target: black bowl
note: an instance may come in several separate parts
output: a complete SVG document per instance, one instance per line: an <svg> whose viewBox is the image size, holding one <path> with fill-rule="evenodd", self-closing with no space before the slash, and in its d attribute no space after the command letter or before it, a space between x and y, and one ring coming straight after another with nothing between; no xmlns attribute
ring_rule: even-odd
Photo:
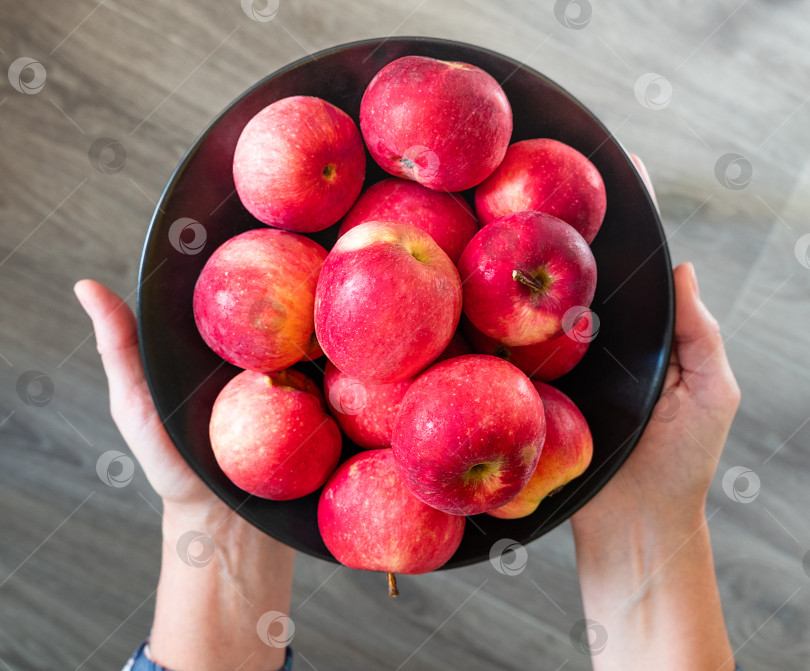
<svg viewBox="0 0 810 671"><path fill-rule="evenodd" d="M600 490L632 451L659 395L670 353L674 316L674 293L668 249L657 212L628 154L594 115L562 88L519 62L476 46L428 38L391 38L346 44L298 61L263 79L228 106L196 140L171 177L154 214L144 246L139 273L138 323L143 363L157 409L175 445L193 469L218 496L251 523L282 542L314 556L334 561L319 535L316 518L318 492L298 500L277 503L248 495L231 483L216 464L207 434L211 409L218 392L239 370L219 358L200 338L192 315L192 294L197 277L211 253L227 239L246 230L263 226L244 209L235 191L231 167L235 144L246 122L269 103L291 95L317 95L340 107L357 121L362 92L376 72L392 60L409 54L469 62L484 69L501 82L515 113L512 141L549 136L577 148L591 159L605 179L608 206L605 221L592 246L598 267L598 285L592 306L601 326L582 363L555 383L577 403L590 424L594 439L594 456L588 472L542 503L533 515L517 520L498 520L483 514L470 519L461 546L445 567L456 567L487 559L494 541L506 537L526 544L563 522ZM312 237L328 247L335 241L336 226ZM386 175L369 160L367 185ZM320 384L323 375L315 364L301 366ZM344 458L357 449L349 443L344 449Z"/></svg>

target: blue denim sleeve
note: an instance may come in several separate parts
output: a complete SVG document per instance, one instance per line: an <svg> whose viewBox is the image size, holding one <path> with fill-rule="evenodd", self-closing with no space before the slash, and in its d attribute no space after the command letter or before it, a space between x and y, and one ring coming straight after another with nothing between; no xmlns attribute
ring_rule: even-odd
<svg viewBox="0 0 810 671"><path fill-rule="evenodd" d="M121 671L171 671L151 661L146 655L145 651L149 641L144 641L129 660ZM292 671L293 657L293 652L291 648L287 647L286 652L285 665L278 671Z"/></svg>
<svg viewBox="0 0 810 671"><path fill-rule="evenodd" d="M147 643L146 640L137 650L121 671L170 671L164 667L157 665L146 657L145 650ZM291 648L287 646L285 663L280 671L292 671L293 656L293 652ZM741 666L735 665L735 671L742 671Z"/></svg>

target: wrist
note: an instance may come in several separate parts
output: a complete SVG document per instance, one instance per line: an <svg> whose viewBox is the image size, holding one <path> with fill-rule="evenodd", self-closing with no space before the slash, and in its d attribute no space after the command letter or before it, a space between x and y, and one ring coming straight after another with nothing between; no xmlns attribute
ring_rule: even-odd
<svg viewBox="0 0 810 671"><path fill-rule="evenodd" d="M608 640L607 648L593 659L595 671L617 667L632 669L652 668L665 669L693 668L725 671L735 668L724 624L716 582L707 520L701 509L700 514L685 516L668 526L662 524L660 518L639 516L627 519L624 525L596 528L575 526L576 555L586 617L594 621L605 630Z"/></svg>
<svg viewBox="0 0 810 671"><path fill-rule="evenodd" d="M608 577L611 585L618 590L635 590L663 570L665 565L672 569L677 560L693 554L697 550L704 554L711 554L709 534L705 516L702 512L667 524L657 518L651 519L641 516L626 519L623 525L584 526L577 523L573 524L574 535L579 573L582 579L599 579L603 576Z"/></svg>
<svg viewBox="0 0 810 671"><path fill-rule="evenodd" d="M252 579L251 570L262 573L278 561L288 561L294 551L261 531L217 499L207 502L190 504L164 503L162 527L164 564L166 559L177 559L198 569L201 563L210 564L236 578Z"/></svg>
<svg viewBox="0 0 810 671"><path fill-rule="evenodd" d="M244 661L243 671L263 671L282 667L284 660L284 641L273 641L269 644L258 635L257 626L263 614L273 611L285 616L289 611L294 551L258 530L218 500L192 504L165 503L163 521L163 552L151 644L152 655L159 664L176 670L193 669L203 671L237 666Z"/></svg>
<svg viewBox="0 0 810 671"><path fill-rule="evenodd" d="M631 497L625 500L602 501L597 497L571 518L572 529L576 543L600 551L609 551L612 546L623 548L634 547L661 550L679 544L697 529L705 525L705 496L693 501L682 501L676 507L666 500L660 505L650 505Z"/></svg>
<svg viewBox="0 0 810 671"><path fill-rule="evenodd" d="M210 535L217 533L228 533L228 525L238 526L240 523L249 524L221 500L213 497L205 500L192 502L179 502L168 500L163 500L163 530L164 536L174 534L193 528L198 528Z"/></svg>
<svg viewBox="0 0 810 671"><path fill-rule="evenodd" d="M605 577L617 592L634 592L648 585L653 576L659 577L665 566L670 569L674 568L673 562L678 555L682 558L696 549L705 554L712 554L704 510L702 508L688 515L683 514L675 519L665 519L660 516L639 514L627 515L615 520L602 518L597 524L592 520L572 520L578 568L582 580L600 580Z"/></svg>

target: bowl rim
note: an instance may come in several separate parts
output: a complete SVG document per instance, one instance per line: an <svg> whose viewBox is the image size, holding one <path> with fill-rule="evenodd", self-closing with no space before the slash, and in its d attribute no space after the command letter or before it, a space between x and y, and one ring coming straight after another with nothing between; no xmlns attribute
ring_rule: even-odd
<svg viewBox="0 0 810 671"><path fill-rule="evenodd" d="M564 87L532 67L510 56L472 43L426 36L389 36L351 41L331 46L301 57L271 72L233 98L199 133L171 173L154 209L145 237L139 262L136 292L136 318L139 351L146 381L154 403L156 398L154 381L148 366L144 345L143 319L144 285L151 275L144 276L148 260L156 243L156 236L152 235L162 220L164 206L202 144L215 127L237 104L273 79L310 61L358 47L374 45L378 48L389 42L419 43L471 49L505 62L515 67L512 73L522 70L547 83L578 107L584 110L606 136L597 149L611 141L624 156L642 189L654 224L659 231L662 243L654 253L663 253L669 271L666 276L666 309L668 327L663 335L663 360L670 360L674 339L675 315L675 298L671 256L659 209L629 152L624 145L590 109ZM650 391L656 400L644 414L638 427L615 451L623 451L599 475L594 474L589 494L576 502L566 517L551 524L544 522L536 530L545 529L526 543L535 541L569 519L592 499L618 471L636 447L654 412L655 405L662 392L666 376L667 366L663 364L656 372ZM325 556L314 552L286 534L270 534L262 529L264 533L297 550L328 561L337 562L331 555ZM484 557L471 557L449 562L437 570L442 570L467 566L484 561ZM235 508L225 503L244 519L261 529L250 512L240 507ZM191 463L184 457L185 461L208 487L207 475L197 464ZM162 416L161 424L175 443Z"/></svg>

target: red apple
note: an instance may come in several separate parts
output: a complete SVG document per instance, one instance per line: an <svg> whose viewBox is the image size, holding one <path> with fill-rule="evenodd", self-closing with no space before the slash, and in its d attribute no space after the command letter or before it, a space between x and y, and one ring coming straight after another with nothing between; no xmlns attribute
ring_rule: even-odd
<svg viewBox="0 0 810 671"><path fill-rule="evenodd" d="M601 175L589 159L572 147L553 139L532 139L511 144L501 164L475 191L475 207L482 226L490 223L509 213L530 210L542 211L558 217L573 226L590 245L602 225L606 209L606 191Z"/></svg>
<svg viewBox="0 0 810 671"><path fill-rule="evenodd" d="M317 287L315 305L315 327L319 343L328 358L345 374L366 382L380 384L405 380L423 369L437 357L449 344L459 320L462 300L460 278L452 262L427 232L408 224L397 222L367 222L352 229L337 241L325 261Z"/></svg>
<svg viewBox="0 0 810 671"><path fill-rule="evenodd" d="M472 325L466 317L462 316L462 328L476 353L492 355L505 359L520 369L530 378L535 380L550 381L558 378L572 370L583 358L591 341L596 334L593 329L593 314L587 307L578 321L567 331L556 338L533 345L509 347L484 334Z"/></svg>
<svg viewBox="0 0 810 671"><path fill-rule="evenodd" d="M399 221L411 224L428 232L454 263L457 263L463 249L478 230L477 222L470 206L459 195L434 191L414 182L391 178L372 185L360 196L342 221L339 232L341 236L359 224L371 221Z"/></svg>
<svg viewBox="0 0 810 671"><path fill-rule="evenodd" d="M244 371L236 376L222 389L213 406L209 429L212 448L219 466L234 484L253 495L274 500L286 500L305 496L321 486L337 466L341 450L341 433L336 423L325 411L323 400L317 387L309 378L294 370L289 369L273 375Z"/></svg>
<svg viewBox="0 0 810 671"><path fill-rule="evenodd" d="M513 365L496 357L481 355L466 355L444 361L430 368L417 378L405 395L396 418L392 444L394 457L407 485L416 497L439 510L456 515L473 515L504 505L521 491L533 473L542 448L546 430L542 401L529 379Z"/></svg>
<svg viewBox="0 0 810 671"><path fill-rule="evenodd" d="M535 511L543 499L552 494L585 471L590 463L593 452L593 440L586 420L572 400L556 388L535 380L534 385L543 401L547 427L546 440L534 473L525 488L513 499L502 507L487 512L494 517L511 519L527 516Z"/></svg>
<svg viewBox="0 0 810 671"><path fill-rule="evenodd" d="M437 569L447 562L459 546L464 532L465 518L444 513L425 504L411 494L400 476L389 449L364 452L349 459L336 470L323 489L318 506L318 524L324 543L339 562L350 568L388 573L391 596L397 595L393 574L423 574Z"/></svg>
<svg viewBox="0 0 810 671"><path fill-rule="evenodd" d="M391 448L394 421L402 400L415 377L387 384L369 384L344 374L331 362L326 363L324 381L324 393L331 411L344 433L359 446L366 449ZM472 352L460 333L456 332L447 347L439 356L434 363Z"/></svg>
<svg viewBox="0 0 810 671"><path fill-rule="evenodd" d="M313 319L315 291L319 273L327 253L323 247L304 236L273 229L260 228L248 231L229 239L211 255L198 278L193 295L193 311L198 330L208 346L227 361L242 368L260 371L275 371L283 369L303 358L310 350L314 327Z"/></svg>
<svg viewBox="0 0 810 671"><path fill-rule="evenodd" d="M574 228L552 215L533 211L509 214L481 229L467 246L459 262L459 269L464 285L464 312L476 328L490 337L510 346L531 345L560 336L563 332L563 318L571 308L588 307L593 299L596 283L596 264L589 246Z"/></svg>
<svg viewBox="0 0 810 671"><path fill-rule="evenodd" d="M415 378L392 383L376 385L362 382L343 373L329 361L326 365L324 380L324 393L333 414L344 433L353 441L365 449L386 448L390 447L394 421L402 399Z"/></svg>
<svg viewBox="0 0 810 671"><path fill-rule="evenodd" d="M495 79L483 70L467 63L442 61L420 56L406 56L390 63L377 73L366 89L360 106L360 127L371 156L389 174L413 180L432 189L453 192L468 189L480 183L493 172L504 157L512 131L512 111L506 95Z"/></svg>
<svg viewBox="0 0 810 671"><path fill-rule="evenodd" d="M365 154L362 139L356 125L346 113L320 98L304 96L294 96L279 100L264 108L247 123L237 142L233 162L234 183L242 203L249 212L265 224L297 232L312 232L324 229L338 221L348 210L361 190L365 172Z"/></svg>

